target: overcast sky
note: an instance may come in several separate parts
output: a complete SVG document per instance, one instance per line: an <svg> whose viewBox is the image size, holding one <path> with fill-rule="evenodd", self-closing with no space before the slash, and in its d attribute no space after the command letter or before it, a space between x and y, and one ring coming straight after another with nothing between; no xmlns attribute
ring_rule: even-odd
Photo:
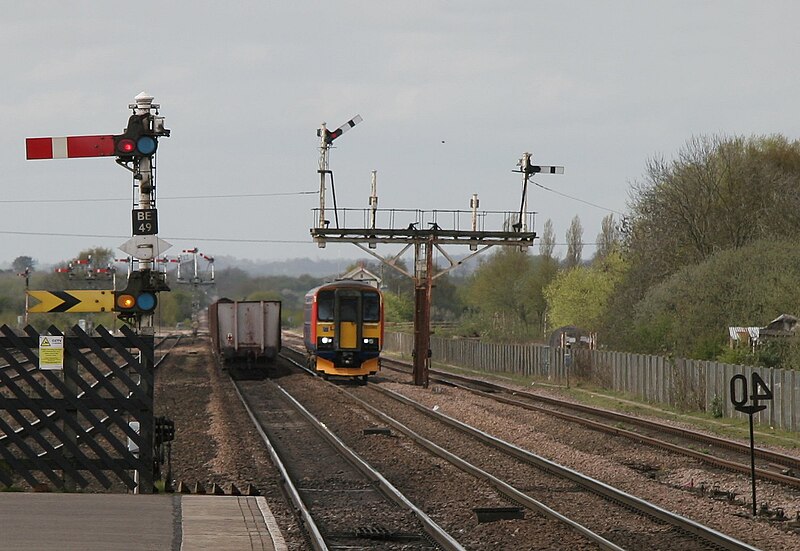
<svg viewBox="0 0 800 551"><path fill-rule="evenodd" d="M0 162L5 192L0 199L0 264L26 254L45 264L69 259L85 248L100 246L116 249L131 236L132 176L109 158L25 161L25 137L118 134L125 127L133 98L143 90L154 96L173 135L160 141L157 159L160 236L175 245L167 255L197 246L204 254L254 259L363 257L353 244L332 244L321 250L309 238L313 217L319 183L317 129L324 120L332 130L358 113L364 121L336 141L330 158L339 207L366 208L372 170L377 170L380 208L467 210L472 193L479 194L482 210L512 211L519 208L522 180L512 171L523 151L531 151L535 163L564 165L565 175L538 176L529 196L529 209L537 212L535 232L550 218L560 244L573 217L580 216L586 244L595 242L603 216L625 214L631 184L642 178L648 158L672 158L692 136L781 134L794 141L800 134L799 4L795 2L731 1L415 1L263 1L255 2L8 2L0 19L3 93L0 97Z"/></svg>

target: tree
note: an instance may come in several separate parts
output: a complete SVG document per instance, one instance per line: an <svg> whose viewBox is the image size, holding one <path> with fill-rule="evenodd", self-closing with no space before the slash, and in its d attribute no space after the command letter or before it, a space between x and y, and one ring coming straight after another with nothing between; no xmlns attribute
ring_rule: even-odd
<svg viewBox="0 0 800 551"><path fill-rule="evenodd" d="M564 263L567 269L573 268L579 266L581 262L583 243L583 229L579 217L576 215L572 220L566 234L567 251Z"/></svg>
<svg viewBox="0 0 800 551"><path fill-rule="evenodd" d="M450 321L458 319L463 313L465 308L455 281L463 281L463 278L454 278L451 272L436 278L433 282L431 312L431 321Z"/></svg>
<svg viewBox="0 0 800 551"><path fill-rule="evenodd" d="M740 247L752 241L766 237L796 236L800 231L800 142L789 142L782 136L747 138L702 137L691 139L671 162L655 158L648 163L644 182L636 183L632 195L632 231L628 245L634 261L647 266L649 284L661 281L684 266L700 263L720 250Z"/></svg>
<svg viewBox="0 0 800 551"><path fill-rule="evenodd" d="M553 227L552 219L546 219L540 240L539 251L540 256L547 258L554 258L555 240L555 233Z"/></svg>
<svg viewBox="0 0 800 551"><path fill-rule="evenodd" d="M601 328L608 301L624 272L625 267L620 252L612 252L604 259L589 266L580 266L561 272L544 291L548 307L549 325L553 327L572 325L595 331Z"/></svg>
<svg viewBox="0 0 800 551"><path fill-rule="evenodd" d="M12 268L15 273L24 273L28 269L32 272L37 262L30 256L17 256L12 263Z"/></svg>
<svg viewBox="0 0 800 551"><path fill-rule="evenodd" d="M699 265L684 267L663 282L651 288L638 304L632 320L638 348L645 352L654 353L673 352L678 355L700 359L714 359L723 349L727 342L729 326L764 326L781 314L797 314L795 305L800 304L800 287L796 283L800 278L800 246L793 240L779 240L765 239L740 248L721 251Z"/></svg>
<svg viewBox="0 0 800 551"><path fill-rule="evenodd" d="M192 294L190 290L173 285L172 291L159 294L159 310L160 322L166 326L174 326L176 323L190 320L192 315Z"/></svg>
<svg viewBox="0 0 800 551"><path fill-rule="evenodd" d="M623 244L627 266L626 275L610 300L605 322L607 333L618 340L617 345L636 350L640 336L632 322L640 302L649 290L685 267L699 264L720 251L740 248L758 239L796 237L800 231L800 141L791 142L780 136L762 137L707 137L691 138L671 162L656 158L648 162L645 176L632 188L627 229Z"/></svg>
<svg viewBox="0 0 800 551"><path fill-rule="evenodd" d="M613 214L609 214L602 219L601 226L601 230L597 237L597 248L594 260L600 262L620 246L621 238L621 234L620 229L615 225Z"/></svg>
<svg viewBox="0 0 800 551"><path fill-rule="evenodd" d="M483 261L469 280L462 292L462 297L471 314L469 321L469 331L488 336L498 340L512 341L527 340L541 336L545 307L541 290L550 281L557 269L554 260L541 257L532 257L525 251L521 251L515 247L504 247L487 260Z"/></svg>
<svg viewBox="0 0 800 551"><path fill-rule="evenodd" d="M390 291L383 292L384 300L384 313L386 321L395 323L402 322L408 322L413 321L414 311L414 302L413 297L403 296L397 294Z"/></svg>
<svg viewBox="0 0 800 551"><path fill-rule="evenodd" d="M535 337L545 337L548 330L546 322L548 308L545 291L548 286L557 276L559 272L558 260L550 257L540 256L532 258L531 274L526 278L524 285L525 295L530 304L529 307L535 319L536 326Z"/></svg>

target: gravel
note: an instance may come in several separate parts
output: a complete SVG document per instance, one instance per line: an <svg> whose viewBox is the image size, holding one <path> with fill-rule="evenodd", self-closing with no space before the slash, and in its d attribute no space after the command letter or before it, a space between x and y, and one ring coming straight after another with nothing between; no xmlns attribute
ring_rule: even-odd
<svg viewBox="0 0 800 551"><path fill-rule="evenodd" d="M748 518L749 507L716 500L692 490L702 484L732 490L749 500L749 477L709 470L696 461L638 445L622 438L610 437L539 414L496 403L453 388L434 385L427 389L411 385L408 381L385 370L380 378L380 384L503 439L582 472L766 550L800 549L800 536L777 523ZM172 449L172 480L193 486L198 483L208 490L214 483L228 490L232 483L242 490L252 485L265 495L291 549L307 549L290 506L286 503L277 481L277 474L259 437L226 376L214 363L207 339L199 338L178 344L169 359L157 370L155 390L156 415L165 415L175 421L176 437ZM783 507L791 517L800 509L799 493L768 483L758 482L758 500L769 502L771 507Z"/></svg>

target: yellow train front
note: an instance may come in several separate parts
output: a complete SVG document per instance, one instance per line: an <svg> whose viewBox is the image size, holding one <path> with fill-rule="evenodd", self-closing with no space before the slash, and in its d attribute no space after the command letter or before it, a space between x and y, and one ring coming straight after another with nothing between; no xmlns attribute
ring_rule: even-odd
<svg viewBox="0 0 800 551"><path fill-rule="evenodd" d="M306 294L304 308L304 337L309 367L324 376L360 377L363 381L380 370L380 353L383 342L383 297L379 290L366 283L353 280L339 280L313 289Z"/></svg>

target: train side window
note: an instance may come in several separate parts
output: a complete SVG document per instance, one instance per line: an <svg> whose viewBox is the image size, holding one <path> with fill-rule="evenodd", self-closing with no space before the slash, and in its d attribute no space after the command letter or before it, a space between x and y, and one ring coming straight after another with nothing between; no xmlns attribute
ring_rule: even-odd
<svg viewBox="0 0 800 551"><path fill-rule="evenodd" d="M363 320L366 322L376 322L380 321L380 308L379 295L376 293L364 293L362 298L363 306Z"/></svg>
<svg viewBox="0 0 800 551"><path fill-rule="evenodd" d="M318 294L317 303L317 313L318 321L329 322L334 321L334 293L331 291L322 291Z"/></svg>
<svg viewBox="0 0 800 551"><path fill-rule="evenodd" d="M358 311L357 313L358 299L355 297L340 297L339 312L339 317L340 321L351 322L358 322Z"/></svg>

